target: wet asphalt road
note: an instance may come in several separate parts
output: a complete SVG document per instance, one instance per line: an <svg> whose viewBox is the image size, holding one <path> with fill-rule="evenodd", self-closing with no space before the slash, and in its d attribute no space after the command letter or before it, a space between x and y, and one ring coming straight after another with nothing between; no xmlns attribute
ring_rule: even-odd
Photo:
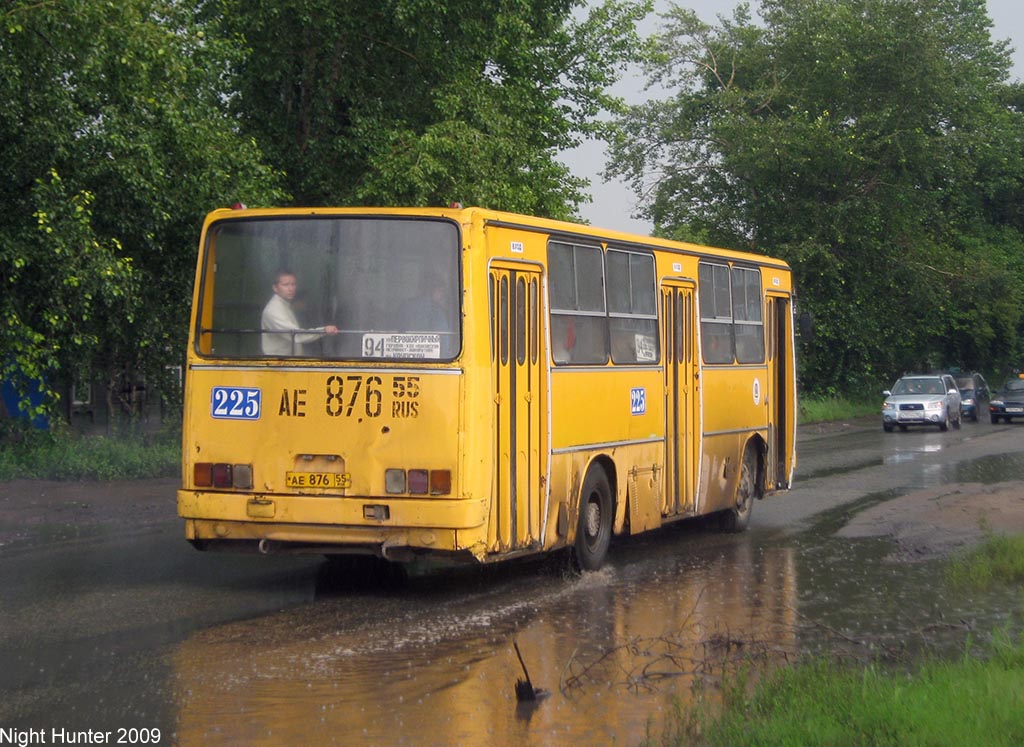
<svg viewBox="0 0 1024 747"><path fill-rule="evenodd" d="M0 731L40 729L50 745L60 729L158 744L553 744L640 743L649 718L657 723L706 659L709 642L739 635L779 652L807 647L806 619L867 636L897 625L910 607L923 617L938 613L930 567L894 570L882 562L880 543L841 543L830 535L846 508L920 488L953 482L999 482L1024 478L1024 425L965 424L961 430L884 434L873 421L822 433L802 428L795 490L756 504L750 532L740 536L718 535L698 522L615 543L607 569L580 577L565 572L564 559L418 576L405 585L355 584L329 571L317 558L200 554L187 545L173 510L173 482L168 484L169 516L133 533L101 527L92 535L0 548ZM535 683L553 692L534 709L516 708L511 685L522 674L510 647L518 639ZM978 607L978 599L942 599L943 609Z"/></svg>

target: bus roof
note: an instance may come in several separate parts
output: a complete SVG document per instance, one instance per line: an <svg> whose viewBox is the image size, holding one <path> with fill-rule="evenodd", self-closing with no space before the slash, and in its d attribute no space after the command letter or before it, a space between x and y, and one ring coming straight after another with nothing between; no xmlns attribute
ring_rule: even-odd
<svg viewBox="0 0 1024 747"><path fill-rule="evenodd" d="M383 215L396 216L446 218L466 226L478 222L558 235L589 238L628 246L652 248L689 255L711 256L788 269L789 265L785 261L767 255L648 236L583 224L476 207L334 207L220 208L208 214L206 224L226 219L280 216L379 216Z"/></svg>

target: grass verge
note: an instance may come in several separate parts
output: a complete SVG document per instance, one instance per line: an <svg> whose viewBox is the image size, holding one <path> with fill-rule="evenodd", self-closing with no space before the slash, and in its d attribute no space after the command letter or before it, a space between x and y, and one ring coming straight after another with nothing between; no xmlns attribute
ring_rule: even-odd
<svg viewBox="0 0 1024 747"><path fill-rule="evenodd" d="M1024 583L1024 535L1013 535L991 534L981 544L952 559L947 570L947 575L952 584L960 587L986 589L1002 583Z"/></svg>
<svg viewBox="0 0 1024 747"><path fill-rule="evenodd" d="M660 740L645 742L670 747L685 745L862 745L962 745L966 744L1011 745L1024 744L1024 641L1014 641L1004 634L997 637L984 660L966 656L954 662L926 662L913 673L873 665L866 667L820 658L766 675L748 696L742 684L726 690L722 707L713 708L702 701L692 710L680 708L670 717Z"/></svg>
<svg viewBox="0 0 1024 747"><path fill-rule="evenodd" d="M880 415L881 409L881 398L849 399L845 397L834 396L805 395L799 399L799 423L811 423L842 420L857 417L876 415Z"/></svg>
<svg viewBox="0 0 1024 747"><path fill-rule="evenodd" d="M181 455L180 436L171 432L154 434L128 434L121 436L84 436L68 432L23 432L14 437L10 433L0 447L0 480L25 479L78 480L88 479L105 480L173 476L180 473Z"/></svg>

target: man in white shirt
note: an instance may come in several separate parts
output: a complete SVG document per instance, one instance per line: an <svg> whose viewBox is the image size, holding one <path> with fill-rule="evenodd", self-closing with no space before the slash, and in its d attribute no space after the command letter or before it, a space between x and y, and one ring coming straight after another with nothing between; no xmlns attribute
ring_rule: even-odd
<svg viewBox="0 0 1024 747"><path fill-rule="evenodd" d="M338 333L338 328L332 324L305 330L299 323L292 307L297 289L297 280L295 274L288 270L282 270L277 273L275 282L272 287L274 294L263 309L261 320L262 337L261 344L263 354L271 356L294 356L303 354L303 344L318 340L325 335L334 335Z"/></svg>

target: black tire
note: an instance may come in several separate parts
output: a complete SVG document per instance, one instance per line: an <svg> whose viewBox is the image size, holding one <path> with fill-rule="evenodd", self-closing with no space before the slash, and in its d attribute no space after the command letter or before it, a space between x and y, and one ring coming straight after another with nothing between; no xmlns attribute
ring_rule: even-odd
<svg viewBox="0 0 1024 747"><path fill-rule="evenodd" d="M894 428L895 427L891 424L884 423L883 426L883 430L888 433L889 433L893 432Z"/></svg>
<svg viewBox="0 0 1024 747"><path fill-rule="evenodd" d="M720 516L720 525L722 530L726 532L737 533L745 531L748 527L752 511L754 499L758 497L760 492L758 484L758 457L754 447L748 446L745 451L741 467L734 506L722 512Z"/></svg>
<svg viewBox="0 0 1024 747"><path fill-rule="evenodd" d="M943 421L939 423L939 429L944 432L948 431L950 424L950 420L948 410L947 410L944 415Z"/></svg>
<svg viewBox="0 0 1024 747"><path fill-rule="evenodd" d="M992 424L998 424L1000 420L1000 416L991 413L990 418Z"/></svg>
<svg viewBox="0 0 1024 747"><path fill-rule="evenodd" d="M594 464L588 471L581 494L578 522L574 546L574 557L579 569L587 571L598 570L604 563L610 544L614 509L611 488L604 469Z"/></svg>

